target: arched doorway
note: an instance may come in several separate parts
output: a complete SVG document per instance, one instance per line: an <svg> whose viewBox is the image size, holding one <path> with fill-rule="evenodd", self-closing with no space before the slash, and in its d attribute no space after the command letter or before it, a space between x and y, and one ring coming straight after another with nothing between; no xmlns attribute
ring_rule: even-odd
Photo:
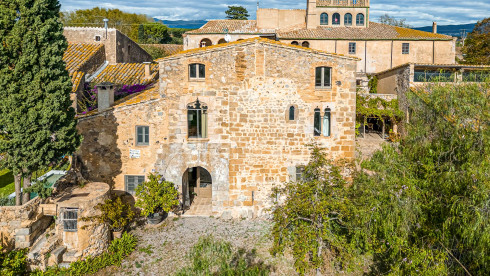
<svg viewBox="0 0 490 276"><path fill-rule="evenodd" d="M194 202L199 201L199 205L208 203L211 204L212 194L212 179L211 175L205 168L201 167L193 167L187 169L184 173L183 178L183 182L182 189L183 199L185 207L191 206Z"/></svg>

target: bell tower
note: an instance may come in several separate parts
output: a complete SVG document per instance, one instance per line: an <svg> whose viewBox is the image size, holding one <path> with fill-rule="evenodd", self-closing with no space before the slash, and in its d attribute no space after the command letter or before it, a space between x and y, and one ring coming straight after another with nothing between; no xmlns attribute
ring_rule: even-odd
<svg viewBox="0 0 490 276"><path fill-rule="evenodd" d="M306 21L307 29L314 29L318 27L343 27L364 28L369 26L369 12L370 0L307 0Z"/></svg>

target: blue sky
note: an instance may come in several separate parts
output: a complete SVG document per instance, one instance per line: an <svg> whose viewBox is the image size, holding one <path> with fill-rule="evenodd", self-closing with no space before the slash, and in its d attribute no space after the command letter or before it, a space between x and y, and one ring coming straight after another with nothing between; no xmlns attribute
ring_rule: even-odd
<svg viewBox="0 0 490 276"><path fill-rule="evenodd" d="M164 20L188 20L211 19L223 19L228 5L240 5L246 7L251 15L251 19L255 19L257 0L234 0L229 2L218 0L132 0L79 0L60 0L63 11L90 8L97 6L107 8L117 8L127 12L142 13ZM371 0L370 21L377 21L380 15L387 13L397 18L406 18L408 23L413 26L418 27L431 25L433 21L437 21L439 25L443 25L473 23L486 17L490 16L490 0L484 0L465 1L459 0L407 0L403 1ZM260 0L260 6L266 8L295 9L305 9L307 0Z"/></svg>

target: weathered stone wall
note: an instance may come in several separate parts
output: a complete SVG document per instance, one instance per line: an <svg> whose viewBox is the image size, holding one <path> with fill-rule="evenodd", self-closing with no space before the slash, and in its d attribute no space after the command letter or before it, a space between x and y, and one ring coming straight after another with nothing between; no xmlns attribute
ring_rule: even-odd
<svg viewBox="0 0 490 276"><path fill-rule="evenodd" d="M212 45L217 45L219 41L225 38L225 34L201 34L197 35L191 34L187 34L185 35L184 36L184 50L199 48L200 48L200 44L203 39L209 39L212 43ZM229 41L231 42L257 37L259 36L255 34L229 34L231 40Z"/></svg>
<svg viewBox="0 0 490 276"><path fill-rule="evenodd" d="M68 42L75 43L100 43L105 45L105 58L110 64L123 63L139 63L152 60L151 56L136 43L126 36L115 29L109 28L106 33L106 28L102 28L72 27L65 27L63 32ZM95 36L100 36L100 41L96 41Z"/></svg>
<svg viewBox="0 0 490 276"><path fill-rule="evenodd" d="M79 130L85 137L79 153L92 178L114 184L115 189L124 190L124 175L146 175L151 172L158 172L181 189L183 173L190 167L201 166L211 173L213 183L212 200L214 215L220 215L226 212L234 217L260 215L262 210L269 202L270 189L294 177L295 167L308 163L309 153L306 144L316 142L327 149L329 156L333 158L353 158L355 147L355 82L356 60L268 43L252 41L220 48L171 57L160 61L160 99L114 109L97 115L81 118L79 122ZM208 106L208 139L187 139L187 104L198 100ZM332 137L314 137L313 132L313 114L316 107L323 109L329 107L332 111ZM316 89L314 83L316 66L332 66L332 89ZM189 81L188 68L189 63L202 63L206 65L206 79L202 81ZM150 143L146 146L135 146L135 128L139 125L150 126ZM294 121L285 120L290 104L298 107L298 118ZM140 158L129 158L130 149L140 150Z"/></svg>
<svg viewBox="0 0 490 276"><path fill-rule="evenodd" d="M0 244L5 248L11 249L15 247L18 248L26 248L32 245L32 243L37 237L38 232L36 227L31 227L36 220L36 216L38 215L38 209L40 201L38 197L21 206L0 206Z"/></svg>

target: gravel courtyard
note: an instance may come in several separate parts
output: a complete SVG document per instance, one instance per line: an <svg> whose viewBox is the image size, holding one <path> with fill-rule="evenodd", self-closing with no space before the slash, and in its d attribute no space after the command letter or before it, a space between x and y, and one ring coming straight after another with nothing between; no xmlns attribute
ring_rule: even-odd
<svg viewBox="0 0 490 276"><path fill-rule="evenodd" d="M131 232L139 238L139 245L132 255L124 260L121 267L111 267L102 271L96 275L172 275L186 264L187 260L186 256L192 247L198 240L200 236L212 235L216 239L231 242L236 249L242 248L248 251L256 249L257 257L272 268L272 275L295 275L292 258L288 255L272 257L268 251L272 243L269 234L270 222L258 219L252 220L223 220L211 217L185 217L181 218L169 218L158 226L146 225Z"/></svg>

